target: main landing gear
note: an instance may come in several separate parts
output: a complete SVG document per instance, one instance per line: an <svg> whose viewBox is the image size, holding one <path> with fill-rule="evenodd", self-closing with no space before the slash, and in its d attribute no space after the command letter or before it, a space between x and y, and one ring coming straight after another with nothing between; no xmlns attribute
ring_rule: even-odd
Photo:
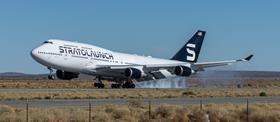
<svg viewBox="0 0 280 122"><path fill-rule="evenodd" d="M111 88L116 89L121 88L122 85L117 83L115 84L111 84Z"/></svg>
<svg viewBox="0 0 280 122"><path fill-rule="evenodd" d="M135 88L135 84L132 82L127 82L129 81L125 82L124 84L111 84L111 88L113 88L117 89L122 87L123 88Z"/></svg>
<svg viewBox="0 0 280 122"><path fill-rule="evenodd" d="M131 79L127 80L124 84L122 80L116 80L116 79L113 81L117 83L111 84L111 88L115 89L124 88L135 88L135 85ZM100 77L98 77L96 78L98 82L96 82L94 83L94 87L99 88L104 88L105 86L102 82L102 78Z"/></svg>
<svg viewBox="0 0 280 122"><path fill-rule="evenodd" d="M122 87L123 81L123 80L115 78L113 81L115 83L111 84L111 88L114 89L118 89Z"/></svg>
<svg viewBox="0 0 280 122"><path fill-rule="evenodd" d="M94 83L94 87L99 88L104 88L105 86L102 82L100 77L96 78L98 79L98 82L96 83Z"/></svg>
<svg viewBox="0 0 280 122"><path fill-rule="evenodd" d="M129 80L125 82L122 86L122 88L135 88L135 85L132 80Z"/></svg>
<svg viewBox="0 0 280 122"><path fill-rule="evenodd" d="M49 81L50 80L54 80L55 78L54 73L52 72L54 72L52 68L48 67L48 68L50 72L48 76Z"/></svg>
<svg viewBox="0 0 280 122"><path fill-rule="evenodd" d="M131 79L128 79L124 84L123 80L114 79L116 80L113 80L117 83L115 84L111 84L111 88L117 89L122 88L135 88L135 85Z"/></svg>

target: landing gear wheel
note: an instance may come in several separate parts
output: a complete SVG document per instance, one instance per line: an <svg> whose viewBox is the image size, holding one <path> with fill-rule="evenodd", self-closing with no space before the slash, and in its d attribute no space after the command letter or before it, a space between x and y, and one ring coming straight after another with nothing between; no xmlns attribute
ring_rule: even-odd
<svg viewBox="0 0 280 122"><path fill-rule="evenodd" d="M106 86L102 83L94 83L94 87L100 88L104 88Z"/></svg>
<svg viewBox="0 0 280 122"><path fill-rule="evenodd" d="M55 78L55 76L53 75L48 75L48 79L50 80L54 80Z"/></svg>
<svg viewBox="0 0 280 122"><path fill-rule="evenodd" d="M94 83L94 87L98 87L99 85L98 84L100 83Z"/></svg>
<svg viewBox="0 0 280 122"><path fill-rule="evenodd" d="M128 88L128 83L126 81L122 86L122 88Z"/></svg>
<svg viewBox="0 0 280 122"><path fill-rule="evenodd" d="M104 88L106 86L104 84L100 83L98 88Z"/></svg>
<svg viewBox="0 0 280 122"><path fill-rule="evenodd" d="M94 83L94 87L99 88L104 88L106 86L102 83L101 78L102 77L97 77L98 82Z"/></svg>
<svg viewBox="0 0 280 122"><path fill-rule="evenodd" d="M132 82L129 86L129 88L135 88L135 84L133 83Z"/></svg>
<svg viewBox="0 0 280 122"><path fill-rule="evenodd" d="M52 72L54 72L52 68L48 67L48 68L50 72L48 76L49 81L50 80L54 80L55 78L54 73Z"/></svg>
<svg viewBox="0 0 280 122"><path fill-rule="evenodd" d="M135 84L131 82L125 82L122 87L125 88L135 88Z"/></svg>
<svg viewBox="0 0 280 122"><path fill-rule="evenodd" d="M121 86L121 84L111 84L111 88L120 88Z"/></svg>

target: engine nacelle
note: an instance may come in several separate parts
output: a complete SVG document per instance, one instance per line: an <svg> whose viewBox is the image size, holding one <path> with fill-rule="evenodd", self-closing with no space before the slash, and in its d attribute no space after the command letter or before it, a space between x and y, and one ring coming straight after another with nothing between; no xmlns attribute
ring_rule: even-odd
<svg viewBox="0 0 280 122"><path fill-rule="evenodd" d="M144 76L144 72L143 71L136 68L129 68L125 69L124 75L128 78L139 79L143 77Z"/></svg>
<svg viewBox="0 0 280 122"><path fill-rule="evenodd" d="M62 80L70 80L74 78L78 78L79 74L77 73L70 72L59 70L56 71L57 78L61 79Z"/></svg>
<svg viewBox="0 0 280 122"><path fill-rule="evenodd" d="M174 70L174 73L178 76L186 76L187 77L191 75L192 73L192 69L188 67L184 66L176 66Z"/></svg>

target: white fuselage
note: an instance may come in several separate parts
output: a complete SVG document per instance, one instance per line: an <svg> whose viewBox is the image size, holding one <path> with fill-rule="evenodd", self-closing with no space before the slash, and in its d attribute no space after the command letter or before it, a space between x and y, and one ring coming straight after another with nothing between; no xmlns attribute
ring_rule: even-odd
<svg viewBox="0 0 280 122"><path fill-rule="evenodd" d="M166 59L155 58L121 53L112 51L96 46L83 43L73 42L53 39L46 41L41 45L31 51L32 57L38 62L47 67L50 71L49 79L54 79L53 70L51 69L57 69L56 74L57 78L64 80L70 80L74 78L77 78L80 73L85 74L96 76L101 83L101 79L106 79L116 81L122 81L124 80L129 81L123 84L122 88L133 88L136 86L130 81L135 78L137 81L148 80L161 79L169 77L177 76L188 77L200 71L204 71L206 68L230 65L233 63L242 62L246 62L250 60L253 56L253 54L243 59L221 61L207 62L197 62L198 58L206 32L204 31L198 30L179 50L170 60ZM100 83L94 86L104 88L104 84ZM118 86L112 85L112 88L119 88L119 84Z"/></svg>
<svg viewBox="0 0 280 122"><path fill-rule="evenodd" d="M49 40L40 46L32 50L31 54L34 59L41 64L47 67L65 71L80 73L94 75L100 75L116 77L123 77L123 74L116 73L110 72L98 72L97 70L99 65L106 66L111 67L109 66L126 65L159 65L170 64L187 63L173 60L169 60L156 58L141 56L115 52L102 48L92 45L81 43L67 41L57 40Z"/></svg>

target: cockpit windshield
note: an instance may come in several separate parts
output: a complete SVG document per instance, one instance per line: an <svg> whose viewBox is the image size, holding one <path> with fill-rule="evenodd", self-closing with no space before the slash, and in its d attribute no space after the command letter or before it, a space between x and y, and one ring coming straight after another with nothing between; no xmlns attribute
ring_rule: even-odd
<svg viewBox="0 0 280 122"><path fill-rule="evenodd" d="M49 41L44 41L43 44L48 44L46 43L53 44L53 42Z"/></svg>

